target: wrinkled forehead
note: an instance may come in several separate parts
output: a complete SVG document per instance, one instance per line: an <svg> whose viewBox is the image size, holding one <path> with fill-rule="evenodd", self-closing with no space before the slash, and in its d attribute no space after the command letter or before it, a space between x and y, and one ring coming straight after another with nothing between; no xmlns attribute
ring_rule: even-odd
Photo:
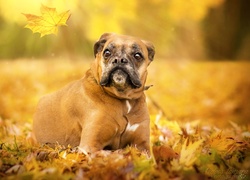
<svg viewBox="0 0 250 180"><path fill-rule="evenodd" d="M116 49L130 49L136 51L144 51L146 47L145 45L140 39L132 37L126 36L117 36L113 38L110 38L107 42L106 41L105 48Z"/></svg>

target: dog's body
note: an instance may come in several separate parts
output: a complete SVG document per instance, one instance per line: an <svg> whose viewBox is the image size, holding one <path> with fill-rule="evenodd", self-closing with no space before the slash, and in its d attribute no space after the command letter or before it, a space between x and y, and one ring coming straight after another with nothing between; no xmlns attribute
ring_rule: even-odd
<svg viewBox="0 0 250 180"><path fill-rule="evenodd" d="M38 142L43 143L48 143L65 145L78 146L84 152L92 152L104 149L117 149L125 147L127 145L134 145L143 150L149 150L149 116L145 100L144 90L147 73L147 67L153 59L154 53L154 48L152 44L132 37L113 34L104 34L94 46L95 60L91 67L82 79L71 83L62 89L56 92L42 98L39 103L34 117L33 130Z"/></svg>

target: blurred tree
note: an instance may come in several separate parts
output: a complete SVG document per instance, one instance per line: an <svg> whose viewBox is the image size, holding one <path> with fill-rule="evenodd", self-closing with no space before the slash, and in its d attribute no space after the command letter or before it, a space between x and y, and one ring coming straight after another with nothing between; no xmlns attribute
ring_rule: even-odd
<svg viewBox="0 0 250 180"><path fill-rule="evenodd" d="M11 58L28 57L32 58L34 55L39 56L47 55L46 54L47 52L51 46L51 40L47 37L40 39L39 35L37 34L31 36L29 31L27 30L15 23L10 23L6 22L2 19L0 19L0 39L1 37L0 46L0 58Z"/></svg>
<svg viewBox="0 0 250 180"><path fill-rule="evenodd" d="M141 1L137 0L137 7L136 11L137 15L135 21L124 24L125 31L152 41L155 43L157 51L157 56L172 59L204 59L206 56L203 46L204 40L201 32L201 28L200 23L205 17L210 7L216 7L223 3L223 0L189 0L185 1L179 0L149 0Z"/></svg>
<svg viewBox="0 0 250 180"><path fill-rule="evenodd" d="M248 0L189 0L185 1L179 0L147 0L143 1L107 0L104 3L97 0L74 0L70 1L52 0L42 0L42 3L50 7L55 7L60 11L70 10L72 15L68 22L68 27L64 28L60 28L58 36L51 35L41 38L27 30L23 28L25 24L25 17L20 14L25 13L39 14L40 2L25 0L20 3L20 1L14 0L6 1L0 0L0 58L34 57L67 55L73 59L77 56L88 55L93 55L92 50L93 43L105 32L112 32L128 34L140 37L151 41L155 44L158 57L173 59L250 59L250 54L249 50L250 42L249 28L250 24L250 11L248 11Z"/></svg>
<svg viewBox="0 0 250 180"><path fill-rule="evenodd" d="M223 5L218 8L211 9L208 15L204 21L204 31L205 44L207 49L208 55L211 59L246 59L250 60L250 14L249 7L250 5L249 0L227 0Z"/></svg>

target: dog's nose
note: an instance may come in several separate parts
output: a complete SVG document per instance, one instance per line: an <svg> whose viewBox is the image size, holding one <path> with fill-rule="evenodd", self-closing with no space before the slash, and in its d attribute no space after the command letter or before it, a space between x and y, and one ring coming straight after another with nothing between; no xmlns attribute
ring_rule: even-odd
<svg viewBox="0 0 250 180"><path fill-rule="evenodd" d="M125 58L115 58L112 62L112 64L124 64L128 63L128 60Z"/></svg>

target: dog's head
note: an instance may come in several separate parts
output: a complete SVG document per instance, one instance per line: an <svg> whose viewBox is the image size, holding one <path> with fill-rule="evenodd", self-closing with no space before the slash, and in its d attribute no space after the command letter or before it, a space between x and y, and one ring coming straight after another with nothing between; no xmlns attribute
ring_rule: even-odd
<svg viewBox="0 0 250 180"><path fill-rule="evenodd" d="M97 79L98 83L102 86L104 90L113 95L119 98L129 99L138 98L138 93L143 91L146 79L147 73L147 67L152 61L154 57L155 52L154 47L151 43L134 37L122 35L113 34L109 33L104 33L100 38L94 45L94 52L96 60L97 68Z"/></svg>

